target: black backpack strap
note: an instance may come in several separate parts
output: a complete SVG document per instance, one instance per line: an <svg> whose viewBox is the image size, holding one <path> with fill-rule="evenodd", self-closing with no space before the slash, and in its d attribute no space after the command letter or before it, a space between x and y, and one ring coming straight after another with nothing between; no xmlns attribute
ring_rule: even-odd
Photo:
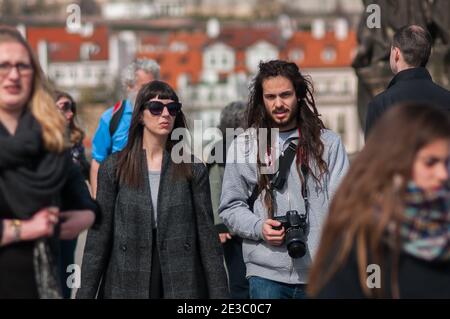
<svg viewBox="0 0 450 319"><path fill-rule="evenodd" d="M258 187L258 185L256 185L250 197L248 198L247 203L249 207L250 210L253 211L254 203L256 200L259 194Z"/></svg>
<svg viewBox="0 0 450 319"><path fill-rule="evenodd" d="M293 142L291 142L288 146L288 147L284 152L284 154L280 157L278 174L276 175L275 179L272 179L272 183L271 184L272 188L279 190L281 190L284 186L288 176L291 165L295 157L296 153L296 149L297 145Z"/></svg>
<svg viewBox="0 0 450 319"><path fill-rule="evenodd" d="M271 182L270 186L269 191L273 191L273 189L281 190L284 186L287 179L290 167L295 157L297 144L293 142L291 142L288 147L284 152L284 153L279 159L279 167L278 174L270 175ZM258 191L258 185L256 185L251 195L247 201L250 210L253 210L254 203L261 192Z"/></svg>
<svg viewBox="0 0 450 319"><path fill-rule="evenodd" d="M125 108L126 102L127 101L123 100L116 103L113 109L112 117L110 122L109 127L110 136L112 137L116 131L118 127Z"/></svg>

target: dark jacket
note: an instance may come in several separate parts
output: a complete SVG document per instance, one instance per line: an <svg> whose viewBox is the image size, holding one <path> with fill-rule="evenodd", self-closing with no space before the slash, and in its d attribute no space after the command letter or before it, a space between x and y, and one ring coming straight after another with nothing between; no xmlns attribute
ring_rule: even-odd
<svg viewBox="0 0 450 319"><path fill-rule="evenodd" d="M33 263L33 253L35 241L24 241L0 247L0 299L19 298L39 298L38 289L36 284L35 269ZM63 187L59 193L55 195L55 203L57 203L61 211L76 210L92 210L96 215L96 219L95 224L98 225L101 221L101 217L98 205L93 201L79 168L68 160L66 173L67 177ZM2 225L4 219L18 218L10 211L4 197L0 192L0 225ZM56 232L50 241L53 248L60 243ZM51 250L56 255L52 255L54 261L58 259L57 251ZM0 228L0 239L3 234Z"/></svg>
<svg viewBox="0 0 450 319"><path fill-rule="evenodd" d="M450 113L450 92L434 83L429 73L426 68L414 68L399 72L391 81L386 91L378 95L369 103L366 117L365 132L366 139L368 134L376 122L387 109L396 104L402 102L424 102L441 107Z"/></svg>
<svg viewBox="0 0 450 319"><path fill-rule="evenodd" d="M171 176L174 168L169 154L164 152L157 206L158 207L157 246L159 252L165 298L228 298L226 275L223 263L223 253L213 223L207 168L202 164L192 164L193 179L190 183L186 178L173 180ZM95 298L101 277L104 281L103 298L149 298L151 273L152 249L152 208L146 159L142 168L143 188L133 189L123 185L116 186L115 167L117 157L115 153L100 165L98 180L98 200L103 212L103 221L98 229L92 229L88 233L83 260L81 285L76 298Z"/></svg>
<svg viewBox="0 0 450 319"><path fill-rule="evenodd" d="M398 270L398 282L400 298L414 299L433 298L450 298L450 262L434 262L421 260L405 253L401 253L399 257ZM325 285L318 294L317 298L333 299L337 298L350 299L355 299L366 298L360 285L358 271L358 267L355 249L353 249L346 261L342 266ZM379 269L381 273L380 280L381 288L384 292L381 298L392 298L391 275L392 277L392 253L385 247L385 260L383 264ZM366 278L370 283L374 283L375 270L368 269Z"/></svg>

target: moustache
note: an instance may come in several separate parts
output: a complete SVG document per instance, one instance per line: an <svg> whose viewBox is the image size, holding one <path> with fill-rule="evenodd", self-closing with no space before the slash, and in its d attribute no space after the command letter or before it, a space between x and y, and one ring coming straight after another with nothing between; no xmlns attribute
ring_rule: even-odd
<svg viewBox="0 0 450 319"><path fill-rule="evenodd" d="M276 114L288 112L291 110L288 108L286 108L282 107L284 108L279 108L272 111L272 114Z"/></svg>

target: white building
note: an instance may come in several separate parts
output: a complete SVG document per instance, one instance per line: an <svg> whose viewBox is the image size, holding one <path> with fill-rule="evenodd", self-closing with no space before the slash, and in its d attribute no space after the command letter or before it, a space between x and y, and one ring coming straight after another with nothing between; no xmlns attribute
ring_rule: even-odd
<svg viewBox="0 0 450 319"><path fill-rule="evenodd" d="M351 154L360 150L364 143L364 139L358 116L357 103L357 78L354 71L350 66L346 68L313 68L303 69L304 73L310 75L313 81L315 92L314 96L317 108L326 127L339 134L346 148L346 151Z"/></svg>
<svg viewBox="0 0 450 319"><path fill-rule="evenodd" d="M79 32L74 32L66 29L62 26L58 27L49 26L35 27L29 27L25 30L28 41L36 51L41 65L44 72L54 83L58 88L66 90L73 95L75 99L78 99L83 89L91 89L95 92L97 88L105 88L113 86L115 75L111 72L110 63L110 59L109 34L106 26L96 26L90 25L85 27Z"/></svg>
<svg viewBox="0 0 450 319"><path fill-rule="evenodd" d="M278 59L279 55L279 51L276 46L266 41L262 40L252 45L246 50L245 55L245 59L246 66L248 70L251 74L256 74L258 70L259 63L268 61Z"/></svg>

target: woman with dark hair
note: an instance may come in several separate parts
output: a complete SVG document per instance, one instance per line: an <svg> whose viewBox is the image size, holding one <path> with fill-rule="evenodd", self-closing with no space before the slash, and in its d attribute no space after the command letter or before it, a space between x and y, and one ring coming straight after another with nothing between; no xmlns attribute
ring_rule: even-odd
<svg viewBox="0 0 450 319"><path fill-rule="evenodd" d="M329 216L326 222L315 262L311 269L309 294L324 298L358 298L371 297L394 298L450 298L450 194L448 168L450 148L450 122L448 114L429 105L408 103L394 108L385 114L373 129L365 147L353 162L349 172L339 188L331 205Z"/></svg>
<svg viewBox="0 0 450 319"><path fill-rule="evenodd" d="M64 119L55 107L49 86L29 45L17 30L9 27L0 27L0 269L0 298L61 298L61 289L56 268L56 251L59 244L58 239L72 239L93 224L97 207L91 198L79 170L71 161L66 149Z"/></svg>
<svg viewBox="0 0 450 319"><path fill-rule="evenodd" d="M85 150L82 143L85 135L83 131L79 126L77 122L77 114L76 103L70 94L60 91L55 91L55 102L57 107L61 112L66 120L66 126L70 144L70 153L73 163L79 167L84 177L85 181L89 180L90 165L85 156ZM78 238L70 240L62 240L60 243L60 252L59 256L60 266L60 274L62 285L62 290L64 298L71 298L71 289L66 285L67 279L73 274L66 271L68 266L75 263L75 252Z"/></svg>
<svg viewBox="0 0 450 319"><path fill-rule="evenodd" d="M73 162L80 167L83 175L88 182L89 176L90 167L89 163L86 158L85 153L85 149L83 145L85 134L79 126L77 116L77 106L75 101L71 95L65 92L60 91L56 91L55 95L56 105L61 112L64 116L66 120L70 143L70 150L72 157Z"/></svg>
<svg viewBox="0 0 450 319"><path fill-rule="evenodd" d="M175 142L170 137L174 129L186 129L185 119L177 95L169 85L160 81L152 81L142 87L138 94L132 117L127 145L123 151L112 155L100 165L97 197L104 214L103 222L98 230L89 230L83 259L81 287L77 294L77 298L94 298L102 280L100 296L106 298L222 298L227 297L227 285L218 233L214 229L207 168L203 164L194 163L193 157L190 163L174 161L173 149Z"/></svg>

